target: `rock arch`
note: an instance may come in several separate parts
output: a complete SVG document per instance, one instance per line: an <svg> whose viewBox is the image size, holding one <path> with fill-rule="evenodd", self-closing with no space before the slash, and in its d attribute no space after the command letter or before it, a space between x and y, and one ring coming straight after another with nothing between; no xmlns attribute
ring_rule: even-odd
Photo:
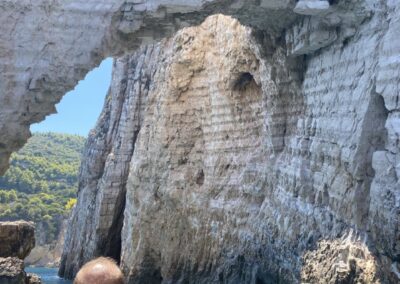
<svg viewBox="0 0 400 284"><path fill-rule="evenodd" d="M56 112L55 106L66 92L70 90L92 69L108 56L117 56L136 49L143 44L152 42L171 35L181 28L198 24L208 15L222 11L225 13L235 15L246 23L265 27L274 32L280 31L296 17L291 11L295 1L272 1L192 0L188 1L176 0L155 0L147 1L125 0L45 0L35 1L23 0L19 1L5 0L0 3L0 23L2 30L0 37L0 136L0 174L5 172L10 154L20 148L30 136L29 126L44 119L47 115ZM254 19L248 17L251 11L258 14Z"/></svg>

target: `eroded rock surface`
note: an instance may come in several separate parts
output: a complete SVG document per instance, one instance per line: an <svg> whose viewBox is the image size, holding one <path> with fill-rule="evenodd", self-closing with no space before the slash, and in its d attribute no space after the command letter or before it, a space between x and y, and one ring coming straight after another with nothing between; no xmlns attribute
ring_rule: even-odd
<svg viewBox="0 0 400 284"><path fill-rule="evenodd" d="M33 223L24 221L18 221L14 222L0 222L0 283L9 284L40 284L41 282L39 277L33 274L26 274L24 270L24 259L31 251L35 245L34 227Z"/></svg>
<svg viewBox="0 0 400 284"><path fill-rule="evenodd" d="M362 283L381 283L380 279L385 277L380 274L379 269L380 265L375 257L371 253L366 245L364 240L351 231L341 239L331 240L323 240L318 243L318 249L305 253L304 260L305 266L302 268L301 279L303 283Z"/></svg>
<svg viewBox="0 0 400 284"><path fill-rule="evenodd" d="M283 49L278 47L262 59L262 48L251 34L251 30L240 25L237 20L220 15L208 18L200 27L183 29L166 45L163 60L155 79L157 83L149 95L145 119L137 141L131 165L123 232L122 265L130 283L184 282L209 283L224 281L231 283L248 282L257 279L268 279L267 273L273 270L274 263L267 261L272 250L259 252L262 246L251 242L258 239L258 233L247 227L265 199L261 186L265 181L264 164L268 165L272 154L282 149L283 130L276 123L288 124L287 133L293 132L297 123L291 119L291 114L301 111L302 103L297 91L301 87L294 71L295 64L290 65ZM280 100L275 107L268 107L275 97ZM294 102L289 109L282 108L286 101ZM260 34L258 40L274 45ZM299 59L296 68L301 68L302 63ZM274 116L279 116L279 122L274 121ZM284 73L286 82L280 81Z"/></svg>
<svg viewBox="0 0 400 284"><path fill-rule="evenodd" d="M130 0L41 0L34 1L26 0L1 0L0 5L0 23L2 30L0 37L0 105L0 173L4 173L7 167L10 154L22 147L30 135L29 128L30 124L42 121L46 115L56 112L55 106L66 92L72 89L85 74L99 64L106 56L117 55L136 49L142 44L151 42L171 35L182 27L198 24L208 15L222 11L229 14L235 14L246 23L261 26L273 32L280 31L297 17L292 11L295 0L280 1L276 0L261 1L257 0L242 0L238 1L224 0L169 0L134 1Z"/></svg>
<svg viewBox="0 0 400 284"><path fill-rule="evenodd" d="M397 12L389 3L380 5L373 15L366 16L363 9L353 23L358 25L353 37L349 38L338 33L337 39L321 50L307 50L307 58L295 57L288 35L293 36L291 28L280 38L241 26L238 21L221 15L211 17L198 27L184 29L172 38L157 45L157 52L141 64L134 64L130 70L125 63L116 61L114 84L121 85L137 84L138 75L151 69L146 90L146 100L140 109L141 124L131 121L126 128L140 130L132 143L128 182L112 191L117 195L127 190L122 237L121 263L129 283L260 283L324 281L396 283L398 276L398 204L399 192L398 179L394 177L397 160L389 157L398 152L398 139L395 121L386 105L397 93L398 78L393 78L386 97L375 82L388 63L383 60L394 42L391 29L396 27ZM90 200L96 200L96 211L111 197L102 197L101 191L81 190L79 199L85 200L73 213L82 220L73 222L71 228L84 222L91 226L93 213L84 213ZM79 247L79 243L93 242L92 230L82 230L86 236L78 241L72 232L65 252L77 245L86 260L102 253L100 249L94 250L87 246ZM70 276L77 268L68 258L74 259L76 252L65 256L65 275ZM150 46L130 57L135 62L140 58L147 58ZM105 112L108 121L100 129L122 123ZM103 225L109 227L117 214L111 205L111 217L105 217ZM130 89L129 96L137 99L141 97L141 89ZM119 91L115 86L110 98L127 93L124 87ZM323 265L325 270L317 270L323 255L327 256ZM102 238L113 239L113 234L99 233ZM126 114L133 118L139 114L133 111ZM384 19L394 20L387 26Z"/></svg>
<svg viewBox="0 0 400 284"><path fill-rule="evenodd" d="M200 23L206 16L220 12L235 16L240 22L220 15L209 18L199 27L186 28L167 40L145 47L116 61L112 86L101 117L87 144L80 179L79 201L72 215L60 271L63 276L72 277L83 263L98 255L107 255L120 260L129 283L258 283L332 281L398 283L400 276L399 267L400 157L399 54L400 2L391 0L347 0L331 1L321 9L305 6L295 1L43 1L39 4L26 1L3 1L0 5L6 32L1 34L2 57L7 58L1 65L0 162L3 170L10 152L20 146L29 134L28 126L52 111L55 102L106 55L116 55L138 49L140 45L174 33L181 28ZM27 21L33 31L22 33ZM49 30L50 26L64 31L60 33Z"/></svg>
<svg viewBox="0 0 400 284"><path fill-rule="evenodd" d="M76 274L80 266L95 256L104 255L119 259L121 248L121 231L125 206L126 184L129 171L129 166L134 149L137 136L141 126L149 89L153 82L153 75L158 63L160 48L159 44L143 48L134 55L121 58L115 62L112 82L103 111L94 130L90 133L84 154L80 172L79 194L78 203L72 213L70 227L65 239L64 253L59 272L66 277L71 277ZM82 208L87 208L83 213Z"/></svg>
<svg viewBox="0 0 400 284"><path fill-rule="evenodd" d="M41 280L39 276L29 273L25 273L24 268L24 261L16 257L5 257L7 258L0 257L0 283L3 284L40 284Z"/></svg>
<svg viewBox="0 0 400 284"><path fill-rule="evenodd" d="M25 284L26 274L24 270L24 265L23 260L15 257L8 257L6 258L0 257L0 283L9 284Z"/></svg>
<svg viewBox="0 0 400 284"><path fill-rule="evenodd" d="M233 15L244 24L266 31L275 36L281 36L282 31L290 27L297 20L308 22L308 18L295 13L296 0L192 0L188 1L176 0L158 0L144 1L122 0L39 0L34 2L27 0L1 0L0 5L0 22L3 31L0 35L0 56L3 60L0 66L0 108L0 173L4 173L7 167L10 154L22 147L30 135L29 126L44 119L46 115L56 112L55 106L66 92L70 90L92 69L108 56L116 56L136 49L140 46L173 34L181 28L201 23L207 16L218 13ZM301 54L311 53L332 43L335 32L340 32L348 36L353 35L354 25L362 20L371 8L362 1L341 0L338 5L330 5L327 12L317 16L317 23L312 25L302 24L301 36L308 48L302 49ZM325 32L319 34L315 28L315 24ZM298 48L293 52L299 54Z"/></svg>
<svg viewBox="0 0 400 284"><path fill-rule="evenodd" d="M34 248L35 244L34 226L32 223L24 221L19 221L15 222L0 222L0 257L17 257L23 260L31 251Z"/></svg>

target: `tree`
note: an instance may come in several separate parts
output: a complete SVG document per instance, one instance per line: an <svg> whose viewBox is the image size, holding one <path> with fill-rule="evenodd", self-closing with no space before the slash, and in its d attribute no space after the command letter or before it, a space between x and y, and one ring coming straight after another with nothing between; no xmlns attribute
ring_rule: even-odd
<svg viewBox="0 0 400 284"><path fill-rule="evenodd" d="M84 147L85 139L76 135L72 135L49 133L37 133L32 136L24 147L19 152L12 155L10 162L10 168L3 177L0 177L0 221L24 219L31 221L42 223L46 231L48 241L53 240L60 228L58 220L65 217L70 211L76 202L76 196L78 184L78 174L80 163L80 158Z"/></svg>

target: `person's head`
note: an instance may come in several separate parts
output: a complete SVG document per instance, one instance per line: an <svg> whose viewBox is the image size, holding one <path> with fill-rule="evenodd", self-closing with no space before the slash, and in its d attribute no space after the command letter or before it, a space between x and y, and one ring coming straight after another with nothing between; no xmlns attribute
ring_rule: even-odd
<svg viewBox="0 0 400 284"><path fill-rule="evenodd" d="M124 284L124 278L122 273L115 261L109 258L99 257L85 264L79 271L74 281L74 284Z"/></svg>

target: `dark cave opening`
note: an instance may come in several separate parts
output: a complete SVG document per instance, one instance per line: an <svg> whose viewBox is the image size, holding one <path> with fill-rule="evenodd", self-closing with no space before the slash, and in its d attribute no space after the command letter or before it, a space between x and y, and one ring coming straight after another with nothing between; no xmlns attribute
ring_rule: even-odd
<svg viewBox="0 0 400 284"><path fill-rule="evenodd" d="M115 215L114 221L109 230L108 237L105 242L103 248L100 248L101 255L112 258L120 265L121 256L122 240L121 234L123 225L125 205L125 195L119 199L116 203L118 209Z"/></svg>
<svg viewBox="0 0 400 284"><path fill-rule="evenodd" d="M254 78L252 74L248 72L244 72L240 74L234 83L233 88L236 91L243 91L251 84L249 83L255 82Z"/></svg>

